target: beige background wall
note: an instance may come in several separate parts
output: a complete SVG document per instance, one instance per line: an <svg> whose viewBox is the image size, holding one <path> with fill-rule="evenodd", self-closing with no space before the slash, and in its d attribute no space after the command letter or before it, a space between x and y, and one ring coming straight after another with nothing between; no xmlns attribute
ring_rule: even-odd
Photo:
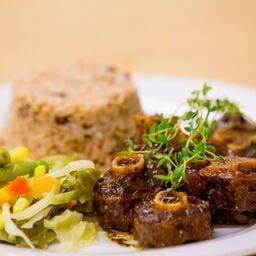
<svg viewBox="0 0 256 256"><path fill-rule="evenodd" d="M79 59L94 60L119 64L135 72L154 73L166 73L181 76L194 76L234 82L256 86L256 0L90 0L0 0L0 81L7 81L38 67L61 65Z"/></svg>

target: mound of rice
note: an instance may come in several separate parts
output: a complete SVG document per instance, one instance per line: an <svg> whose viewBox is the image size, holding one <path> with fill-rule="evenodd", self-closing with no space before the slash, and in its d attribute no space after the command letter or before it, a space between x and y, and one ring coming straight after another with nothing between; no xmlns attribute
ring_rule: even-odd
<svg viewBox="0 0 256 256"><path fill-rule="evenodd" d="M4 131L4 136L5 144L10 147L22 145L28 147L36 158L52 154L70 154L77 153L79 158L83 158L93 160L100 167L108 166L115 150L125 139L133 135L135 131L135 126L131 116L141 112L139 101L134 87L128 74L122 72L112 67L104 66L89 66L80 63L68 68L56 70L45 70L25 79L16 82L13 87L13 99L10 117Z"/></svg>

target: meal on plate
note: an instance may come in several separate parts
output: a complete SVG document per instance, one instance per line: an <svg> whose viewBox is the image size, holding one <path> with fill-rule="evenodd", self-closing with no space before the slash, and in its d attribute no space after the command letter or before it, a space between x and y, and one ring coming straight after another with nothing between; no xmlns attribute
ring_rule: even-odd
<svg viewBox="0 0 256 256"><path fill-rule="evenodd" d="M107 69L103 73L103 79L97 73L93 80L95 90L102 90L101 82L111 83L117 78L113 91L120 95L111 99L112 93L100 94L100 98L93 100L94 92L88 92L89 88L83 89L80 82L89 78L84 74L77 75L78 93L89 101L85 111L78 110L76 103L82 104L77 96L57 96L58 90L49 84L46 96L43 89L25 96L25 91L29 83L20 87L12 112L12 118L9 124L14 139L23 142L34 150L37 158L29 157L27 148L0 149L0 202L1 206L0 225L0 240L12 244L43 248L57 242L61 249L76 250L95 241L98 225L108 233L120 232L135 240L143 247L163 247L204 240L212 238L214 224L247 224L256 223L256 124L242 113L237 104L226 99L212 99L207 96L211 88L206 84L199 90L193 91L187 101L187 109L181 114L174 113L167 118L161 115L147 116L139 113L140 109L136 94L130 83L123 85L124 76ZM84 137L85 127L82 133L80 128L89 120L93 119L93 137L89 139ZM97 131L104 133L104 141L115 138L115 143L106 142L94 145ZM109 102L122 98L122 104L113 107L104 101L103 108L99 107L102 96ZM74 152L78 152L78 158L92 159L98 166L108 166L101 173L90 160L77 160ZM43 153L55 153L54 148L66 147L60 152L68 155L51 155L43 158ZM69 139L74 139L76 133L83 134L83 139L77 141L79 145L69 144ZM17 129L23 124L27 127L15 132L15 122L19 123ZM56 118L62 113L61 123L56 122ZM110 164L107 162L115 149L115 153ZM61 88L61 93L68 94L66 87ZM130 118L135 112L140 114L134 115L134 125ZM122 135L115 137L113 133L121 131ZM105 123L100 120L101 115L106 117ZM108 114L100 110L110 108ZM73 114L66 112L70 106ZM49 145L56 145L51 152ZM40 85L42 77L36 79ZM56 72L48 77L56 77ZM88 114L91 106L93 113ZM110 79L106 82L106 73ZM57 81L62 81L58 74ZM132 127L136 125L136 132Z"/></svg>

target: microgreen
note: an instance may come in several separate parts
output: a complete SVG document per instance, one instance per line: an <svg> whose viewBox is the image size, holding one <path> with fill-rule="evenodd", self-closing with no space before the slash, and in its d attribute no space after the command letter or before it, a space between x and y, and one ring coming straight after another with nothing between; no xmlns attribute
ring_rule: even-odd
<svg viewBox="0 0 256 256"><path fill-rule="evenodd" d="M179 117L162 118L159 122L153 124L150 128L147 134L142 135L146 146L140 151L137 150L133 141L129 141L128 148L126 153L140 153L144 154L146 160L151 161L156 161L156 168L162 168L165 170L165 174L157 175L154 177L166 183L169 188L175 190L180 184L182 180L186 180L186 171L189 166L194 163L218 161L224 161L224 158L215 153L215 147L209 144L209 140L217 124L216 119L218 114L230 115L231 114L240 113L238 105L226 99L209 99L207 96L212 89L206 82L201 89L192 91L191 95L187 100L189 110L185 112Z"/></svg>

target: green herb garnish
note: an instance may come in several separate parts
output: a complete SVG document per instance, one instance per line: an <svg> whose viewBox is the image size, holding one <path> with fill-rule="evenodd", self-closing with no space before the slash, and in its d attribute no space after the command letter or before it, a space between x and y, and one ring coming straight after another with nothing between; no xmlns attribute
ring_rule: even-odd
<svg viewBox="0 0 256 256"><path fill-rule="evenodd" d="M207 98L208 92L212 89L209 85L205 83L201 90L197 90L193 91L187 101L189 108L183 115L179 117L173 116L167 119L162 117L160 123L154 123L150 128L148 133L143 136L144 141L146 145L142 150L137 150L133 142L130 140L127 151L121 153L143 153L147 161L157 161L157 168L164 168L166 171L165 175L157 175L154 177L166 183L169 188L175 190L180 184L182 180L186 180L186 170L188 166L194 163L202 163L212 161L224 161L223 157L216 154L214 146L209 144L209 140L217 124L216 119L219 114L229 115L237 113L240 113L239 107L235 103L225 99L211 99Z"/></svg>

